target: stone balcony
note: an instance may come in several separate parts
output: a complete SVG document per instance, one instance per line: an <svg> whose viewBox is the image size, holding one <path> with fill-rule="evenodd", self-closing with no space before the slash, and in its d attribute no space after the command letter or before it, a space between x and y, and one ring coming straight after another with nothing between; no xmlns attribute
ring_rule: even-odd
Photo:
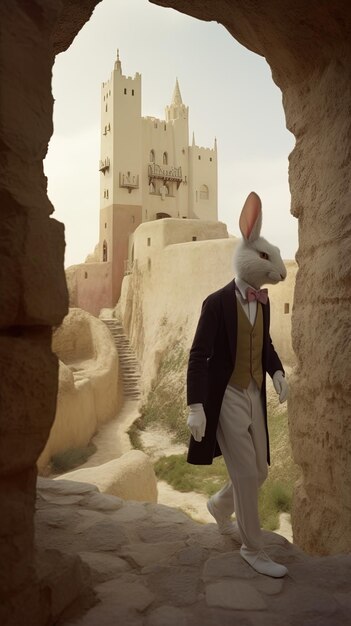
<svg viewBox="0 0 351 626"><path fill-rule="evenodd" d="M182 167L177 167L164 165L160 166L160 165L153 163L148 164L148 172L149 184L155 179L162 179L164 182L169 181L175 181L177 184L178 189L182 180Z"/></svg>

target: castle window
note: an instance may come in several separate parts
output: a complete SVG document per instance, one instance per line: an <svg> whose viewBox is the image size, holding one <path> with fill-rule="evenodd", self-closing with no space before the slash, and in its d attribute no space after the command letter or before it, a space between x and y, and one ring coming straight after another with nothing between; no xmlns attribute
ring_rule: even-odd
<svg viewBox="0 0 351 626"><path fill-rule="evenodd" d="M132 89L132 96L134 96L134 89Z"/></svg>
<svg viewBox="0 0 351 626"><path fill-rule="evenodd" d="M199 154L198 156L198 160L201 160L201 156Z"/></svg>
<svg viewBox="0 0 351 626"><path fill-rule="evenodd" d="M86 279L88 278L88 274L86 271L84 277Z"/></svg>
<svg viewBox="0 0 351 626"><path fill-rule="evenodd" d="M167 129L166 122L164 125L164 129L166 132Z"/></svg>
<svg viewBox="0 0 351 626"><path fill-rule="evenodd" d="M109 89L109 95L111 95L111 91Z"/></svg>
<svg viewBox="0 0 351 626"><path fill-rule="evenodd" d="M289 303L285 303L284 306L284 314L289 314L289 312L290 308Z"/></svg>
<svg viewBox="0 0 351 626"><path fill-rule="evenodd" d="M151 260L152 259L148 258L148 269L150 272L151 268Z"/></svg>
<svg viewBox="0 0 351 626"><path fill-rule="evenodd" d="M108 108L108 107L107 103L105 107L105 112L107 112Z"/></svg>
<svg viewBox="0 0 351 626"><path fill-rule="evenodd" d="M127 93L127 89L125 87L124 89L124 95L128 94Z"/></svg>
<svg viewBox="0 0 351 626"><path fill-rule="evenodd" d="M168 163L168 156L167 152L164 152L163 155L163 164L167 165Z"/></svg>
<svg viewBox="0 0 351 626"><path fill-rule="evenodd" d="M212 157L211 156L209 160L210 160L211 163L212 161Z"/></svg>
<svg viewBox="0 0 351 626"><path fill-rule="evenodd" d="M193 236L192 239L192 241L196 241L197 240L197 236Z"/></svg>
<svg viewBox="0 0 351 626"><path fill-rule="evenodd" d="M155 186L153 182L151 182L149 186L149 193L155 193L156 191Z"/></svg>
<svg viewBox="0 0 351 626"><path fill-rule="evenodd" d="M131 217L131 222L134 223L135 223L135 217L133 214Z"/></svg>
<svg viewBox="0 0 351 626"><path fill-rule="evenodd" d="M157 130L158 126L158 125L156 121L154 123L154 128L156 128Z"/></svg>
<svg viewBox="0 0 351 626"><path fill-rule="evenodd" d="M208 200L209 196L209 190L207 185L201 185L200 190L200 200Z"/></svg>
<svg viewBox="0 0 351 626"><path fill-rule="evenodd" d="M105 230L107 227L107 223L105 223Z"/></svg>
<svg viewBox="0 0 351 626"><path fill-rule="evenodd" d="M150 151L149 160L152 163L156 162L155 161L155 154L154 150L152 150Z"/></svg>
<svg viewBox="0 0 351 626"><path fill-rule="evenodd" d="M149 238L151 237L147 238L147 246L150 247L151 245L151 238Z"/></svg>
<svg viewBox="0 0 351 626"><path fill-rule="evenodd" d="M108 255L107 254L108 250L107 252L107 244L106 239L103 243L103 262L107 262Z"/></svg>

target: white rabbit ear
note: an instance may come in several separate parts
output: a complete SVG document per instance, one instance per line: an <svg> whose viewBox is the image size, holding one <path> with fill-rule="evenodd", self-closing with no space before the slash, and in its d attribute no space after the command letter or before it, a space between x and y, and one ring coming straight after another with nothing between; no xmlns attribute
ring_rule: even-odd
<svg viewBox="0 0 351 626"><path fill-rule="evenodd" d="M244 239L251 242L256 240L260 235L262 223L262 205L259 197L255 192L251 192L248 196L245 202L240 216L239 223L240 230Z"/></svg>

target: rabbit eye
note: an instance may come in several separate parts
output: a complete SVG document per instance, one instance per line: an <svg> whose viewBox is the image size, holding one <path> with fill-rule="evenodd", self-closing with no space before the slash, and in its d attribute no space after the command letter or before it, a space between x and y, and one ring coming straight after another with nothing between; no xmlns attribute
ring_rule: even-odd
<svg viewBox="0 0 351 626"><path fill-rule="evenodd" d="M265 252L261 252L260 251L259 256L262 258L266 260L269 260L269 255Z"/></svg>

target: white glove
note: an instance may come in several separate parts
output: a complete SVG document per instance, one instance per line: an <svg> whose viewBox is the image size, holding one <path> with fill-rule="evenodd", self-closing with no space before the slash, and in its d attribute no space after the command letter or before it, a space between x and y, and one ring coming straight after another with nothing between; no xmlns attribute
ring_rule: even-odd
<svg viewBox="0 0 351 626"><path fill-rule="evenodd" d="M206 427L206 418L203 406L202 404L193 404L189 406L189 413L187 421L187 424L195 441L200 442L204 436Z"/></svg>
<svg viewBox="0 0 351 626"><path fill-rule="evenodd" d="M278 370L274 373L273 378L273 384L276 391L279 396L279 399L280 403L284 403L286 399L288 394L288 385L283 373L281 370Z"/></svg>

